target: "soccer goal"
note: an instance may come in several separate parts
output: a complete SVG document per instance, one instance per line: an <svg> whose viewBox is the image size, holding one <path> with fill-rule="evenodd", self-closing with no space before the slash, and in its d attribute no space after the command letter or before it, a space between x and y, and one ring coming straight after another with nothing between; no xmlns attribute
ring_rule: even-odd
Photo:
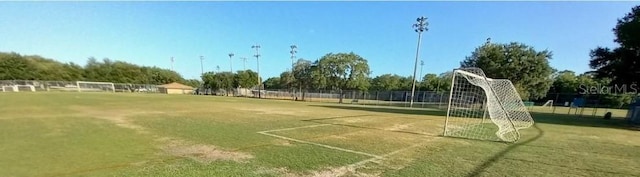
<svg viewBox="0 0 640 177"><path fill-rule="evenodd" d="M113 83L109 82L95 82L81 81L77 81L76 84L78 92L115 92L115 88Z"/></svg>
<svg viewBox="0 0 640 177"><path fill-rule="evenodd" d="M14 85L10 86L2 86L1 88L2 92L17 92L19 91L17 87Z"/></svg>
<svg viewBox="0 0 640 177"><path fill-rule="evenodd" d="M522 100L511 82L505 79L495 79L487 78L483 71L478 68L462 68L453 71L452 82L449 98L448 106L443 135L446 136L473 139L498 141L515 142L520 138L520 134L518 130L530 127L534 122Z"/></svg>
<svg viewBox="0 0 640 177"><path fill-rule="evenodd" d="M553 100L549 100L543 104L542 107L554 108L553 107Z"/></svg>

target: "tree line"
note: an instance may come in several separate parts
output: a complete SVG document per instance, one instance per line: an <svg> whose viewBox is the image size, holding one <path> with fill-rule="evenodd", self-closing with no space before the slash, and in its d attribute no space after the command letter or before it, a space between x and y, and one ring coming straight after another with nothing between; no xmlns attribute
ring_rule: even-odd
<svg viewBox="0 0 640 177"><path fill-rule="evenodd" d="M116 61L106 58L102 60L98 60L93 57L89 58L84 66L71 62L65 63L35 55L23 55L13 52L10 53L0 52L0 80L38 80L61 81L91 81L121 83L146 84L160 85L174 82L178 82L195 87L200 86L200 81L193 79L184 79L181 75L174 71L157 67L140 66L122 61Z"/></svg>

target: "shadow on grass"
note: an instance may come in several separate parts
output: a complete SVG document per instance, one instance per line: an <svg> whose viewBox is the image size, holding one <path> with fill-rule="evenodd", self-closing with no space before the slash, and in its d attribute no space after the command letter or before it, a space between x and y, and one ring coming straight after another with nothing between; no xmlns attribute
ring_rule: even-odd
<svg viewBox="0 0 640 177"><path fill-rule="evenodd" d="M315 123L320 124L327 124L346 127L353 128L363 129L374 130L387 131L392 132L409 134L416 135L430 136L437 137L437 135L423 133L419 132L415 132L399 130L391 130L374 127L370 127L357 125L347 124L338 123L330 122L326 122L325 120L341 119L346 118L363 117L372 116L374 115L357 115L355 116L344 116L340 117L322 118L311 119L301 120L302 121ZM400 117L400 118L407 119L416 119L414 118L404 117ZM424 120L434 120L432 119L421 119Z"/></svg>
<svg viewBox="0 0 640 177"><path fill-rule="evenodd" d="M535 141L540 138L545 134L543 130L539 128L535 123L533 126L538 132L538 134L534 137L525 141L518 142L508 147L490 158L480 165L475 168L468 176L470 177L474 177L478 176L489 167L494 163L503 158L506 154L515 149L523 145L525 145L534 141Z"/></svg>
<svg viewBox="0 0 640 177"><path fill-rule="evenodd" d="M575 126L588 127L611 128L621 129L632 130L631 126L627 122L627 121L621 118L605 119L594 117L578 117L571 115L560 114L546 113L542 113L532 112L531 114L537 124L538 123L552 124L563 125Z"/></svg>
<svg viewBox="0 0 640 177"><path fill-rule="evenodd" d="M536 123L552 124L574 126L591 127L608 128L612 128L630 130L638 130L629 125L626 120L618 117L614 118L608 120L596 117L578 117L573 115L561 114L547 113L531 112L532 117ZM446 110L445 110L414 108L401 108L377 106L366 106L344 105L337 104L335 105L309 105L311 106L338 109L365 111L384 113L393 113L400 114L419 115L446 116Z"/></svg>
<svg viewBox="0 0 640 177"><path fill-rule="evenodd" d="M425 115L442 116L446 116L446 112L444 111L431 109L411 108L388 107L378 106L365 106L343 105L309 105L312 106L329 108L340 109L352 110L367 111L385 113L409 114L414 115Z"/></svg>

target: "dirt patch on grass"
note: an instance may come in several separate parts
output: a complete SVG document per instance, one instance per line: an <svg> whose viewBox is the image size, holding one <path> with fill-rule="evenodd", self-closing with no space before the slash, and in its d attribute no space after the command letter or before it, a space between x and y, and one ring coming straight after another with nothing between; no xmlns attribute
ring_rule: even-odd
<svg viewBox="0 0 640 177"><path fill-rule="evenodd" d="M284 146L290 146L294 145L290 142L292 141L281 139L277 139L273 140L273 142L275 145Z"/></svg>
<svg viewBox="0 0 640 177"><path fill-rule="evenodd" d="M257 108L234 108L241 111L248 111L259 112L256 114L268 114L287 115L299 115L304 112L293 111L287 110L269 109L267 109L261 108L263 109Z"/></svg>
<svg viewBox="0 0 640 177"><path fill-rule="evenodd" d="M148 133L144 128L131 122L130 119L131 116L150 114L161 114L165 112L157 111L151 111L129 110L120 110L116 111L112 110L99 110L89 107L75 106L70 109L77 111L80 116L86 116L100 119L107 120L113 123L118 126L125 128L136 130L140 133Z"/></svg>
<svg viewBox="0 0 640 177"><path fill-rule="evenodd" d="M187 157L203 163L207 163L219 160L227 160L240 162L244 162L245 160L253 158L252 155L240 152L227 151L220 148L212 145L191 143L186 141L168 138L159 138L158 140L165 144L160 148L170 155L174 156L183 157Z"/></svg>
<svg viewBox="0 0 640 177"><path fill-rule="evenodd" d="M313 172L310 176L315 177L329 177L344 176L348 174L346 173L349 173L354 170L347 167L339 167L337 168L333 168L325 170Z"/></svg>
<svg viewBox="0 0 640 177"><path fill-rule="evenodd" d="M411 126L413 124L395 124L391 127L386 129L386 130L397 131L401 130L405 130Z"/></svg>
<svg viewBox="0 0 640 177"><path fill-rule="evenodd" d="M370 121L365 119L359 118L349 118L347 119L346 119L341 120L347 123L352 123L365 122Z"/></svg>

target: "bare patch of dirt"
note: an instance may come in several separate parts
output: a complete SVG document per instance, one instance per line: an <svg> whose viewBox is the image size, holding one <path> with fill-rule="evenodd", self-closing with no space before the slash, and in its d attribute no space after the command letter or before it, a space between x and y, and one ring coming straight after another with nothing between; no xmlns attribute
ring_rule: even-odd
<svg viewBox="0 0 640 177"><path fill-rule="evenodd" d="M87 107L78 106L70 108L79 112L79 116L87 116L101 119L110 121L116 125L121 127L135 130L140 133L147 134L149 133L142 127L131 122L128 117L137 115L154 114L159 114L165 112L153 111L145 111L123 110L114 111L106 110L98 110Z"/></svg>
<svg viewBox="0 0 640 177"><path fill-rule="evenodd" d="M160 138L159 141L163 141L165 144L162 148L165 152L173 156L184 157L191 158L199 162L206 163L219 160L229 160L233 161L242 162L253 157L252 155L244 153L223 150L215 146L211 145L190 143L182 140L173 139L169 138Z"/></svg>
<svg viewBox="0 0 640 177"><path fill-rule="evenodd" d="M347 137L345 136L335 135L331 135L326 137L328 138L343 139L347 139Z"/></svg>
<svg viewBox="0 0 640 177"><path fill-rule="evenodd" d="M256 174L260 175L277 174L278 176L287 177L296 177L301 176L293 173L291 173L285 168L266 168L262 167L255 171Z"/></svg>
<svg viewBox="0 0 640 177"><path fill-rule="evenodd" d="M347 123L351 123L364 122L369 120L358 118L349 118L348 119L344 119L342 120Z"/></svg>
<svg viewBox="0 0 640 177"><path fill-rule="evenodd" d="M273 140L273 143L280 146L291 146L294 145L290 143L292 142L287 140L281 139L277 139Z"/></svg>
<svg viewBox="0 0 640 177"><path fill-rule="evenodd" d="M235 108L235 109L243 111L251 111L258 112L258 114L268 114L287 115L298 115L304 112L293 111L287 110L269 109L265 109L247 108Z"/></svg>
<svg viewBox="0 0 640 177"><path fill-rule="evenodd" d="M378 174L371 174L359 172L355 171L357 167L349 165L350 166L345 166L327 169L314 172L310 175L307 176L312 177L328 177L347 176L370 177L372 177L381 176Z"/></svg>
<svg viewBox="0 0 640 177"><path fill-rule="evenodd" d="M354 170L344 166L342 167L340 167L328 169L320 171L317 171L311 174L310 176L315 177L330 177L343 176L352 171Z"/></svg>
<svg viewBox="0 0 640 177"><path fill-rule="evenodd" d="M401 130L405 130L411 126L411 124L394 124L393 126L387 129L387 130L396 131Z"/></svg>

